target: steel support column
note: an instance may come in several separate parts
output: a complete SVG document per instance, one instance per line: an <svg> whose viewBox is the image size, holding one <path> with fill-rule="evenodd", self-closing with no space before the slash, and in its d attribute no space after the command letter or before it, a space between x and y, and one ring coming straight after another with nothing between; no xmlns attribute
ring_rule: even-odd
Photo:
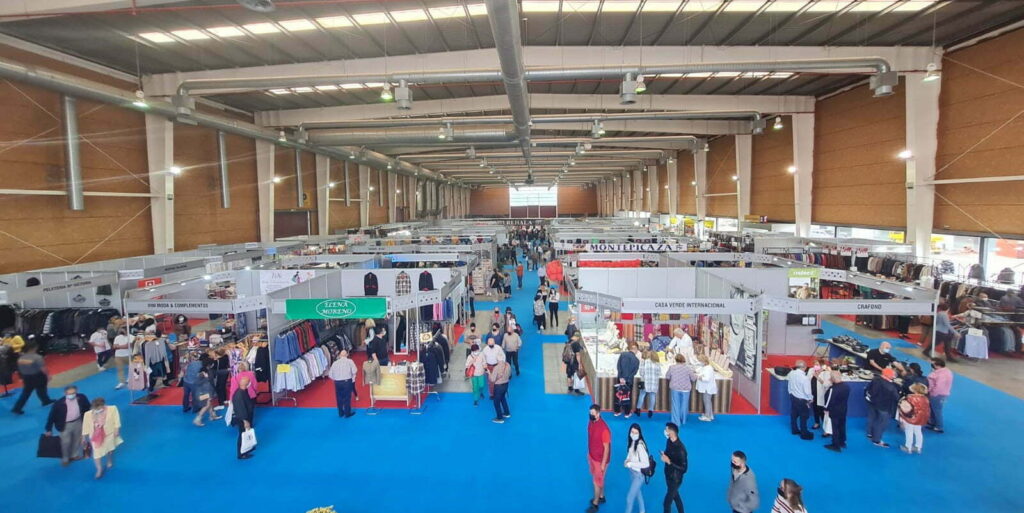
<svg viewBox="0 0 1024 513"><path fill-rule="evenodd" d="M750 213L751 205L751 180L752 158L752 135L735 135L735 147L737 171L737 216L739 222L743 222Z"/></svg>
<svg viewBox="0 0 1024 513"><path fill-rule="evenodd" d="M274 235L275 185L273 181L275 174L275 155L276 145L267 141L255 140L258 196L260 236L260 242L274 242Z"/></svg>
<svg viewBox="0 0 1024 513"><path fill-rule="evenodd" d="M360 227L364 227L369 226L369 205L370 207L369 193L370 167L363 165L358 165L359 181L359 201Z"/></svg>
<svg viewBox="0 0 1024 513"><path fill-rule="evenodd" d="M694 180L697 184L694 188L694 193L696 196L696 212L698 219L704 219L707 215L707 201L705 195L707 191L707 156L708 152L699 149L693 153L694 165Z"/></svg>
<svg viewBox="0 0 1024 513"><path fill-rule="evenodd" d="M809 236L812 217L812 194L814 155L814 127L815 123L814 114L809 113L805 114L795 114L791 117L793 137L793 144L794 166L798 169L794 175L794 199L796 236L803 237Z"/></svg>
<svg viewBox="0 0 1024 513"><path fill-rule="evenodd" d="M648 211L653 214L659 212L660 212L660 184L658 174L659 176L659 164L647 166L647 185L646 192L648 196Z"/></svg>
<svg viewBox="0 0 1024 513"><path fill-rule="evenodd" d="M318 234L322 236L329 234L329 222L330 198L332 193L330 175L330 158L326 156L317 154L315 158L316 186L317 218Z"/></svg>
<svg viewBox="0 0 1024 513"><path fill-rule="evenodd" d="M150 191L153 195L150 208L153 239L153 250L155 254L173 252L175 243L174 228L174 176L170 171L173 165L174 143L174 130L173 123L163 116L145 115L147 155Z"/></svg>
<svg viewBox="0 0 1024 513"><path fill-rule="evenodd" d="M912 158L906 160L906 201L907 217L906 242L913 245L915 256L926 257L930 255L930 245L934 219L935 189L934 185L924 183L933 179L936 172L937 134L939 115L939 99L942 80L926 82L922 80L925 73L907 73L905 81L906 93L905 109L906 113L906 148L912 152Z"/></svg>
<svg viewBox="0 0 1024 513"><path fill-rule="evenodd" d="M670 216L676 216L678 212L679 186L678 179L678 160L680 157L680 152L676 151L668 152L667 168L668 202L669 202L668 209Z"/></svg>

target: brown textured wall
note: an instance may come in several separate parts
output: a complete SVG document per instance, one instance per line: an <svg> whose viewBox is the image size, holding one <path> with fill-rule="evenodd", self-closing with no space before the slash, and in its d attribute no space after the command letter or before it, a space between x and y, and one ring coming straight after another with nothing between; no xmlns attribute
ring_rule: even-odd
<svg viewBox="0 0 1024 513"><path fill-rule="evenodd" d="M388 221L388 189L386 173L375 169L370 169L370 185L375 189L369 193L370 202L369 213L369 225L386 224ZM383 206L381 206L381 194L383 194Z"/></svg>
<svg viewBox="0 0 1024 513"><path fill-rule="evenodd" d="M658 178L658 189L657 193L659 198L658 203L658 212L666 214L670 212L669 203L669 190L667 189L668 183L667 164L660 164L657 166Z"/></svg>
<svg viewBox="0 0 1024 513"><path fill-rule="evenodd" d="M252 140L230 135L226 135L231 203L230 209L221 209L221 196L219 162L216 131L208 128L178 124L174 126L174 162L186 171L175 180L175 249L181 251L195 248L199 245L211 243L224 244L259 240L258 197L256 181L255 144Z"/></svg>
<svg viewBox="0 0 1024 513"><path fill-rule="evenodd" d="M788 116L784 116L784 127L779 130L772 129L773 120L769 120L769 127L764 134L753 136L751 183L751 215L766 216L772 221L794 221L794 201L793 177L786 170L793 162L792 119Z"/></svg>
<svg viewBox="0 0 1024 513"><path fill-rule="evenodd" d="M144 254L153 251L148 198L85 197L85 211L74 212L67 208L67 196L22 196L0 195L0 272L11 272ZM0 86L0 108L4 113L4 122L0 124L0 180L3 188L61 190L65 188L64 141L61 137L61 101L58 93L15 82L1 81ZM80 145L85 191L148 192L144 120L141 114L80 99L77 104L80 133L84 139ZM130 89L132 85L98 73L77 70L72 66L7 47L0 47L0 57L78 75L110 85Z"/></svg>
<svg viewBox="0 0 1024 513"><path fill-rule="evenodd" d="M560 186L558 189L558 215L598 215L597 189L593 187L588 188L565 186Z"/></svg>
<svg viewBox="0 0 1024 513"><path fill-rule="evenodd" d="M695 180L693 154L690 152L680 152L677 161L677 180L679 189L679 193L677 197L677 210L678 214L696 215L696 205L695 188L691 183Z"/></svg>
<svg viewBox="0 0 1024 513"><path fill-rule="evenodd" d="M710 150L707 157L707 175L708 181L707 194L728 193L735 193L737 183L730 178L736 174L735 141L734 136L724 136L710 142ZM737 200L736 195L730 196L716 196L707 198L708 215L712 216L731 217L737 217Z"/></svg>
<svg viewBox="0 0 1024 513"><path fill-rule="evenodd" d="M508 187L492 187L490 188L481 188L472 190L470 198L470 215L475 216L484 216L505 217L509 217L509 191Z"/></svg>
<svg viewBox="0 0 1024 513"><path fill-rule="evenodd" d="M359 202L352 202L350 206L346 206L345 199L345 183L344 162L338 161L332 159L330 167L330 180L338 184L331 192L331 197L343 201L330 201L329 225L332 235L335 231L360 227ZM348 181L349 179L350 198L358 198L359 180L357 166L349 164Z"/></svg>
<svg viewBox="0 0 1024 513"><path fill-rule="evenodd" d="M906 222L905 165L895 155L905 147L905 87L901 83L893 95L882 98L874 98L871 90L865 85L818 102L816 107L812 219L817 223L880 226L904 226Z"/></svg>
<svg viewBox="0 0 1024 513"><path fill-rule="evenodd" d="M1024 116L1019 115L1024 109L1024 90L1018 84L1024 83L1024 30L1016 31L963 50L947 54L943 61L940 101L940 116L938 132L937 179L950 179L1022 174L1020 162L1024 162ZM940 185L936 187L935 227L941 229L999 233L1005 235L1024 235L1024 226L1020 214L1024 201L1024 181Z"/></svg>

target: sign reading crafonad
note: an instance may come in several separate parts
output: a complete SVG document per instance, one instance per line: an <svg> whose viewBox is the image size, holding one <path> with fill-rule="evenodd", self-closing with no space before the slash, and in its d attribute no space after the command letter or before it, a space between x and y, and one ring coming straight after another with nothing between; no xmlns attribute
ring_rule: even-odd
<svg viewBox="0 0 1024 513"><path fill-rule="evenodd" d="M364 298L312 299L287 299L285 303L286 311L286 318L290 320L311 319L343 319L384 318L387 313L387 298L379 297L366 297Z"/></svg>

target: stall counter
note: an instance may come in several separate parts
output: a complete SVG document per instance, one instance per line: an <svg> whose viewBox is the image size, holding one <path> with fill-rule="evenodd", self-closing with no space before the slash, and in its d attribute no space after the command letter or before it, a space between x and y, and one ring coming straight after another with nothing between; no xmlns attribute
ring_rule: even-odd
<svg viewBox="0 0 1024 513"><path fill-rule="evenodd" d="M782 415L788 416L790 412L790 397L788 391L788 379L784 376L778 376L772 368L767 370L770 377L770 393L769 404L773 410ZM867 404L864 397L864 393L870 381L863 380L844 375L844 381L850 387L847 417L867 417Z"/></svg>

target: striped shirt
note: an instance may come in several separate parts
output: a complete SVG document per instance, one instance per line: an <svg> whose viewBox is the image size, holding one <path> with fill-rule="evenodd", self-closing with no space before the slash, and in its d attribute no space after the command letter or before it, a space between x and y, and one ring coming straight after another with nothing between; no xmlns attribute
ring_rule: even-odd
<svg viewBox="0 0 1024 513"><path fill-rule="evenodd" d="M797 509L791 506L788 502L788 500L784 499L782 496L776 495L776 499L772 509L772 513L807 513L805 508L801 508Z"/></svg>

